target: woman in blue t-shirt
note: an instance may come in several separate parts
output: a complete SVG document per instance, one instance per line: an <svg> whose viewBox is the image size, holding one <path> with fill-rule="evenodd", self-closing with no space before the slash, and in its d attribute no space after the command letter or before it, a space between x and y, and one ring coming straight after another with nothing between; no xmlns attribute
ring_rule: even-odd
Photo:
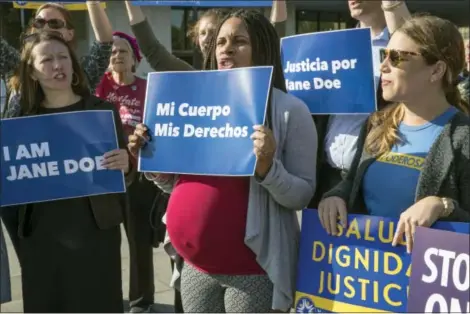
<svg viewBox="0 0 470 314"><path fill-rule="evenodd" d="M371 115L363 129L355 159L346 179L333 189L325 194L319 206L319 213L322 224L329 234L337 234L336 222L339 215L342 224L346 225L347 212L400 218L394 238L394 246L405 234L408 253L412 248L412 237L416 226L430 226L438 220L470 221L470 124L468 104L462 101L457 87L459 74L464 66L464 45L462 37L455 25L448 21L434 16L419 16L409 20L393 34L387 49L382 50L382 62L381 66L383 98L395 104Z"/></svg>

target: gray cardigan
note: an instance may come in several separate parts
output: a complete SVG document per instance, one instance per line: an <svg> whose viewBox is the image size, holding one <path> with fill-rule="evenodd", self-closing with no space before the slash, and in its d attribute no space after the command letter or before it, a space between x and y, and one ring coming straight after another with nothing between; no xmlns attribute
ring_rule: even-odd
<svg viewBox="0 0 470 314"><path fill-rule="evenodd" d="M276 310L289 310L293 303L294 298L298 249L300 230L296 211L299 211L306 207L314 193L316 184L316 170L317 136L316 129L307 107L300 99L273 88L271 104L272 111L273 131L277 145L274 163L268 174L262 182L255 177L251 177L245 239L245 243L256 255L257 261L266 272L274 285L272 308ZM166 193L171 193L178 176L165 174L146 174L147 178L151 180Z"/></svg>
<svg viewBox="0 0 470 314"><path fill-rule="evenodd" d="M452 199L457 206L453 213L442 220L465 222L470 222L470 118L459 111L445 126L442 132L434 143L425 160L416 191L415 202L430 196L448 197ZM367 214L362 192L362 180L367 169L376 159L364 150L364 143L366 135L366 123L363 128L358 141L358 149L350 170L346 178L334 188L323 195L323 199L329 197L336 196L342 198L347 203L348 211L354 213Z"/></svg>

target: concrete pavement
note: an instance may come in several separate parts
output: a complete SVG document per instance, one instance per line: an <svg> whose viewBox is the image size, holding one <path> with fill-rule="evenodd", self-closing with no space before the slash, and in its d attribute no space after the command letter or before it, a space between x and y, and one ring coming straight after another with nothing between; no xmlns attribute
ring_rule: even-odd
<svg viewBox="0 0 470 314"><path fill-rule="evenodd" d="M174 296L173 289L169 287L171 275L170 260L162 248L154 249L154 269L155 275L154 279L155 285L155 299L154 312L164 313L173 312L173 300ZM12 301L1 306L2 312L22 312L21 273L17 258L5 228L4 233L6 240L9 255L11 280L12 296ZM126 235L122 227L122 244L121 248L122 256L123 292L126 299L128 295L129 283L129 253Z"/></svg>

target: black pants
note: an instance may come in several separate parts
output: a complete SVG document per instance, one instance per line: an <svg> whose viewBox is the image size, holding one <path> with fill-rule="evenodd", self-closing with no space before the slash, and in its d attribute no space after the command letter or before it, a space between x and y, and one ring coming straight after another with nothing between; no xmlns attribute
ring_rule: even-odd
<svg viewBox="0 0 470 314"><path fill-rule="evenodd" d="M152 206L156 196L158 189L155 185L147 180L143 176L138 176L128 189L128 192L130 205L125 214L125 221L124 225L129 243L130 264L129 302L131 307L145 307L153 305L155 289L154 282L153 253L153 232L151 214Z"/></svg>
<svg viewBox="0 0 470 314"><path fill-rule="evenodd" d="M120 251L121 239L120 228L118 226L108 230L95 230L86 243L76 247L72 247L51 239L33 235L21 240L20 251L23 259L22 272L23 303L25 313L123 313L121 270L121 256Z"/></svg>

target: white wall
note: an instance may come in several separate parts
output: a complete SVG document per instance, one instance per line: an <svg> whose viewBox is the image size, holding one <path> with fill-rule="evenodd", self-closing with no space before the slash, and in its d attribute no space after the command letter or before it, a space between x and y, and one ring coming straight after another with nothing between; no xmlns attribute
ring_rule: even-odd
<svg viewBox="0 0 470 314"><path fill-rule="evenodd" d="M171 7L150 6L142 8L151 25L154 33L160 42L171 52ZM106 11L115 31L119 31L133 35L129 22L124 3L119 1L108 1ZM137 70L137 76L146 77L147 73L151 71L151 68L144 58ZM87 44L91 44L94 37L94 33L88 18L87 29L88 27L88 36L89 40Z"/></svg>

